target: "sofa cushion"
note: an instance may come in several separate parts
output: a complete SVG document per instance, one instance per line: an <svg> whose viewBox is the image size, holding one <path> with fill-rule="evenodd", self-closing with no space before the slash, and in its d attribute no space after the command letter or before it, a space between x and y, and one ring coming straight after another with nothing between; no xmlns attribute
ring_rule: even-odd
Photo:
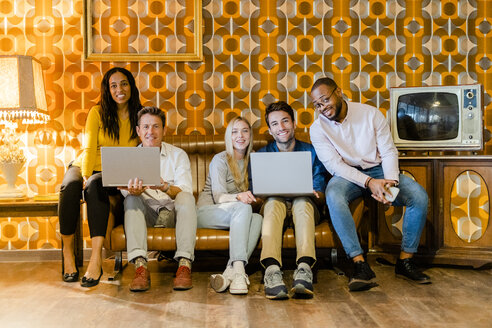
<svg viewBox="0 0 492 328"><path fill-rule="evenodd" d="M229 250L229 233L227 230L205 229L197 229L196 250ZM147 238L148 250L159 251L171 251L176 250L175 228L157 228L151 227L147 229ZM324 220L315 227L315 243L317 248L333 248L341 246L340 242L328 220ZM120 225L111 230L111 251L122 251L126 250L126 240L123 225ZM364 209L364 201L360 198L351 203L351 209L357 226L359 225ZM295 237L293 228L288 228L284 231L282 248L295 248ZM258 247L262 247L260 242Z"/></svg>
<svg viewBox="0 0 492 328"><path fill-rule="evenodd" d="M164 141L181 148L187 153L190 159L192 174L194 195L197 199L199 191L203 189L208 172L210 162L214 155L225 150L224 135L212 136L189 135L187 136L165 136ZM106 247L113 251L126 251L126 240L122 223L122 199L112 198L111 203L111 208L105 244ZM197 229L196 250L229 250L229 232L225 230L205 229ZM176 249L175 228L148 228L148 251L172 251ZM341 247L340 241L336 236L328 218L324 218L315 228L315 242L317 248L330 248ZM358 228L364 211L364 200L360 198L350 204L355 223ZM283 248L295 248L295 236L292 228L287 228L284 233L283 240ZM271 135L265 135L255 136L254 145L255 151L272 141ZM296 136L298 140L309 142L309 136L307 132L300 133L296 132ZM260 242L258 247L262 247Z"/></svg>

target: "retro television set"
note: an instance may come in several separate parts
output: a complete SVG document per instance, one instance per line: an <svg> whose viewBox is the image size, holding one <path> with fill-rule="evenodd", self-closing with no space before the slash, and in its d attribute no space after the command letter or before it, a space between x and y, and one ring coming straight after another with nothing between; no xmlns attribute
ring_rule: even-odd
<svg viewBox="0 0 492 328"><path fill-rule="evenodd" d="M444 151L448 150L463 151L481 150L483 146L483 126L482 89L481 85L460 85L456 86L399 87L390 89L390 110L387 116L395 145L399 150L432 151Z"/></svg>

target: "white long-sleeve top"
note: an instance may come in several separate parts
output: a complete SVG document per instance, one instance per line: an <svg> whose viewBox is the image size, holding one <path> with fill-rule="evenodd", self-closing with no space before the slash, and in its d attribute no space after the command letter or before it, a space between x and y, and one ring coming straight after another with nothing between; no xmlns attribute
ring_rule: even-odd
<svg viewBox="0 0 492 328"><path fill-rule="evenodd" d="M332 121L321 115L316 120L310 128L310 137L319 159L333 176L339 176L364 188L368 176L356 168L367 169L381 164L383 169L385 179L399 181L398 152L393 142L388 124L383 114L375 107L359 103L347 102L347 114L342 123Z"/></svg>
<svg viewBox="0 0 492 328"><path fill-rule="evenodd" d="M209 170L205 185L202 192L200 194L197 203L197 207L201 207L206 205L210 205L228 202L237 202L237 194L241 192L236 186L227 161L227 154L225 150L223 152L216 154L211 161L209 166ZM243 160L238 161L239 169L242 171L244 164Z"/></svg>

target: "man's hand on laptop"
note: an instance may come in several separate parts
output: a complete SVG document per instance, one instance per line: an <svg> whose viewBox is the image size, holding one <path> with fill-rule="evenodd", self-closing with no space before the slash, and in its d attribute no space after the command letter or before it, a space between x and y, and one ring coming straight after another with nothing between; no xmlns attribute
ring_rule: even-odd
<svg viewBox="0 0 492 328"><path fill-rule="evenodd" d="M149 186L150 190L151 189L159 190L167 194L171 199L175 199L175 198L182 190L181 188L171 183L164 181L161 177L161 184L157 186Z"/></svg>
<svg viewBox="0 0 492 328"><path fill-rule="evenodd" d="M256 200L254 196L251 192L252 191L245 191L247 192L242 192L237 194L236 197L237 200L246 204L250 204L254 202L256 202Z"/></svg>
<svg viewBox="0 0 492 328"><path fill-rule="evenodd" d="M161 178L160 181L161 184L158 186L151 186L148 188L152 189L159 190L166 193L168 192L171 186L170 183L169 183L165 181Z"/></svg>
<svg viewBox="0 0 492 328"><path fill-rule="evenodd" d="M118 189L122 190L126 190L130 193L129 194L137 196L142 194L148 187L144 186L143 185L143 181L136 178L134 179L130 179L128 183L127 187L118 187Z"/></svg>

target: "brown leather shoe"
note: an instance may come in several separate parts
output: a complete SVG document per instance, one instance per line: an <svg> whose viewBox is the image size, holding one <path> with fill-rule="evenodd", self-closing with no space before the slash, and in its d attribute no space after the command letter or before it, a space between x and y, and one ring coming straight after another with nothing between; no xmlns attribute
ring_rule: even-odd
<svg viewBox="0 0 492 328"><path fill-rule="evenodd" d="M191 269L186 266L179 266L178 270L177 270L175 279L174 280L173 289L176 290L187 290L192 288Z"/></svg>
<svg viewBox="0 0 492 328"><path fill-rule="evenodd" d="M150 287L150 274L148 270L148 269L143 266L139 266L135 271L135 275L130 285L130 291L136 292L145 291L149 289Z"/></svg>

